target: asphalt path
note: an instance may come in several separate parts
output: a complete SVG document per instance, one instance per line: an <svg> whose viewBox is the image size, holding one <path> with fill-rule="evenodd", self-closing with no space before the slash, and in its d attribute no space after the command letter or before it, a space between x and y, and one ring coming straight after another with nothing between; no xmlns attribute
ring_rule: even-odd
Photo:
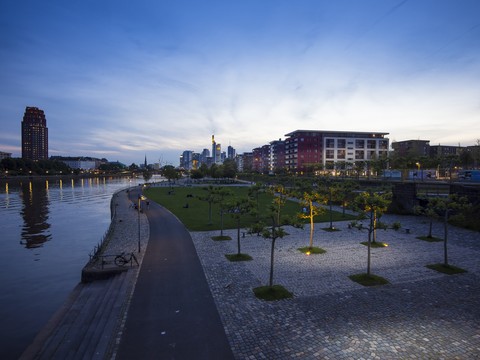
<svg viewBox="0 0 480 360"><path fill-rule="evenodd" d="M182 223L172 213L150 200L149 209L144 209L149 220L150 236L145 254L127 316L125 327L117 353L117 359L233 359L233 355L205 276L204 272L189 233ZM138 201L138 191L130 191L131 201Z"/></svg>

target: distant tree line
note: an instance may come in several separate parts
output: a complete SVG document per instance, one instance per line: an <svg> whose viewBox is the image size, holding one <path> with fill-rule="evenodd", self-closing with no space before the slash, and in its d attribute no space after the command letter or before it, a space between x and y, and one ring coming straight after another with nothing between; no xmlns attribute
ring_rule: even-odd
<svg viewBox="0 0 480 360"><path fill-rule="evenodd" d="M8 170L8 175L41 175L67 173L71 173L72 169L68 165L58 160L41 160L35 161L26 159L18 158L6 158L1 160L0 166L5 174Z"/></svg>

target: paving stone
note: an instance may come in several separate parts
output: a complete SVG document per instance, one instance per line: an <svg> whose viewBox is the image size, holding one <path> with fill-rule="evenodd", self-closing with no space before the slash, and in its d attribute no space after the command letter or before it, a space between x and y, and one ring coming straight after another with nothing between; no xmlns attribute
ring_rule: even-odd
<svg viewBox="0 0 480 360"><path fill-rule="evenodd" d="M381 221L387 223L400 222L403 229L410 228L409 235L403 230L379 230L376 241L388 242L389 247L372 249L372 273L385 277L391 284L378 287L364 287L350 280L348 275L367 272L367 248L359 242L367 240L367 230L348 229L348 222L338 222L334 225L342 231L325 232L317 225L313 244L327 250L327 254L306 256L296 249L308 245L309 229L287 229L290 235L276 242L274 269L274 283L282 285L294 293L294 298L275 302L266 302L255 298L253 288L268 283L270 264L270 241L254 235L242 238L242 252L253 256L253 261L232 263L225 259L224 254L237 252L236 231L225 231L235 240L218 243L210 239L218 232L195 232L192 236L236 358L249 359L273 358L278 359L302 358L347 359L422 359L426 358L455 359L480 358L480 233L450 226L448 247L450 263L465 269L468 273L449 276L426 268L427 264L443 262L443 243L430 243L415 238L428 232L428 221L419 217L384 215ZM443 237L443 224L434 222L434 236Z"/></svg>

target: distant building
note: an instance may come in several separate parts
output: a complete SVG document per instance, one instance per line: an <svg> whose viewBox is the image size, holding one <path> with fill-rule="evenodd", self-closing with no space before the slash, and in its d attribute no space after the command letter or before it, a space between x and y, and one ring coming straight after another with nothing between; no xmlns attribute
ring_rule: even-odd
<svg viewBox="0 0 480 360"><path fill-rule="evenodd" d="M8 158L11 158L12 154L13 153L1 152L0 150L0 160Z"/></svg>
<svg viewBox="0 0 480 360"><path fill-rule="evenodd" d="M430 156L430 149L429 140L405 140L407 141L392 142L391 146L394 151L396 156L403 157L419 157L426 156L426 157Z"/></svg>
<svg viewBox="0 0 480 360"><path fill-rule="evenodd" d="M215 164L220 165L223 163L222 157L221 144L217 143L216 142L215 149Z"/></svg>
<svg viewBox="0 0 480 360"><path fill-rule="evenodd" d="M25 113L22 122L22 158L32 160L48 160L48 129L46 125L46 120L44 111L34 107L26 107Z"/></svg>
<svg viewBox="0 0 480 360"><path fill-rule="evenodd" d="M94 170L98 168L102 164L107 163L106 159L101 159L89 157L73 157L51 156L51 160L59 161L64 163L72 169L85 170Z"/></svg>
<svg viewBox="0 0 480 360"><path fill-rule="evenodd" d="M270 147L269 172L273 172L281 170L285 168L285 142L280 139L270 142Z"/></svg>
<svg viewBox="0 0 480 360"><path fill-rule="evenodd" d="M82 160L78 159L80 160L63 160L62 162L69 166L71 169L88 170L94 170L98 167L96 161L88 160Z"/></svg>
<svg viewBox="0 0 480 360"><path fill-rule="evenodd" d="M207 164L211 163L212 160L210 156L210 152L209 149L204 148L202 152L199 157L199 163L202 164Z"/></svg>
<svg viewBox="0 0 480 360"><path fill-rule="evenodd" d="M253 157L252 170L256 172L266 174L270 172L271 165L270 158L270 145L262 145L264 146L253 149Z"/></svg>
<svg viewBox="0 0 480 360"><path fill-rule="evenodd" d="M243 171L248 172L252 170L253 158L253 153L251 152L245 152L245 153L237 155L235 159L237 166L238 171L243 172Z"/></svg>
<svg viewBox="0 0 480 360"><path fill-rule="evenodd" d="M461 153L465 148L463 147L458 146L438 145L430 145L429 148L429 156L433 158L439 158L451 155L460 155Z"/></svg>
<svg viewBox="0 0 480 360"><path fill-rule="evenodd" d="M386 158L388 155L389 139L384 137L389 133L379 132L361 132L339 131L307 130L297 130L285 135L285 166L287 170L297 172L305 171L319 165L324 167L333 169L338 162L348 163L352 164L356 162L363 161L367 162L379 158Z"/></svg>
<svg viewBox="0 0 480 360"><path fill-rule="evenodd" d="M214 135L212 135L212 148L211 152L212 162L215 163L217 162L216 155L217 151L216 153L216 143L214 137Z"/></svg>
<svg viewBox="0 0 480 360"><path fill-rule="evenodd" d="M227 148L227 158L230 159L234 159L236 155L236 151L233 147L229 145Z"/></svg>
<svg viewBox="0 0 480 360"><path fill-rule="evenodd" d="M186 170L192 170L193 166L193 151L187 150L183 152L181 157L180 158L180 167Z"/></svg>

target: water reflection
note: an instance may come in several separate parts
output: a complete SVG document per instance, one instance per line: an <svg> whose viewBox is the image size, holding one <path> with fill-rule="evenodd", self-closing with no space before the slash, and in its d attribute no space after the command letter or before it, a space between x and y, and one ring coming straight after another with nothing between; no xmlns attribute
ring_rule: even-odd
<svg viewBox="0 0 480 360"><path fill-rule="evenodd" d="M48 182L46 185L42 182L30 182L26 183L21 183L21 195L23 207L22 206L21 215L23 219L23 225L21 233L21 239L20 243L27 248L35 248L40 247L47 241L51 239L50 224L48 221L49 215Z"/></svg>

